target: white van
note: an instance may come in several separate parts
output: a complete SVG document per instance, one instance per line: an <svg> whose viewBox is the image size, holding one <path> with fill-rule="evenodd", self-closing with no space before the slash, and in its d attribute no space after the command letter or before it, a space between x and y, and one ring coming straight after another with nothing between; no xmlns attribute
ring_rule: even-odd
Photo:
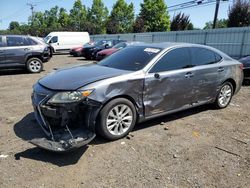
<svg viewBox="0 0 250 188"><path fill-rule="evenodd" d="M89 32L50 32L44 39L44 40L46 43L51 45L53 49L53 52L69 51L72 48L76 47L80 47L89 42L90 42Z"/></svg>

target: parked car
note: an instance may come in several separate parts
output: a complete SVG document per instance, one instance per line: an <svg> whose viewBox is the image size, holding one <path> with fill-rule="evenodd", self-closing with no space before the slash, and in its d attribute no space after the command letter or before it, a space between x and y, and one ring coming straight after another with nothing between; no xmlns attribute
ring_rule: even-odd
<svg viewBox="0 0 250 188"><path fill-rule="evenodd" d="M243 65L244 79L245 80L250 80L250 56L245 56L247 57L242 58L239 60Z"/></svg>
<svg viewBox="0 0 250 188"><path fill-rule="evenodd" d="M82 45L84 46L72 48L69 53L71 53L69 54L75 57L83 56L82 55L81 50L82 52L83 48L91 46L95 44L95 42L91 41L89 43Z"/></svg>
<svg viewBox="0 0 250 188"><path fill-rule="evenodd" d="M46 44L38 38L30 36L16 35L0 35L0 68L19 68L26 67L30 73L38 73L42 71L43 69L43 63L47 62L52 56L51 50L50 46Z"/></svg>
<svg viewBox="0 0 250 188"><path fill-rule="evenodd" d="M81 45L90 42L89 32L68 32L64 31L66 32L52 32L47 35L44 39L44 40L46 43L51 45L53 50L53 53L58 52L69 52L71 48L75 47L79 47L83 46Z"/></svg>
<svg viewBox="0 0 250 188"><path fill-rule="evenodd" d="M109 140L115 140L126 136L133 128L136 123L179 111L205 104L212 103L218 108L223 108L227 107L231 100L232 96L240 90L243 77L242 64L223 53L211 47L201 45L170 43L148 44L144 43L130 46L123 49L96 64L81 65L75 67L62 69L46 76L38 81L33 87L32 102L34 107L36 119L41 126L48 137L46 138L40 138L30 141L35 145L53 151L61 152L70 150L85 145L91 141L97 133Z"/></svg>
<svg viewBox="0 0 250 188"><path fill-rule="evenodd" d="M96 60L100 61L101 60L114 53L130 45L132 45L136 43L139 43L137 42L122 42L120 43L119 43L111 48L102 50L98 52L96 56Z"/></svg>
<svg viewBox="0 0 250 188"><path fill-rule="evenodd" d="M84 47L81 52L83 57L85 57L87 59L95 59L97 53L102 50L106 49L111 48L115 45L121 42L125 42L124 40L112 39L110 40L102 40L98 41L92 45L88 47Z"/></svg>

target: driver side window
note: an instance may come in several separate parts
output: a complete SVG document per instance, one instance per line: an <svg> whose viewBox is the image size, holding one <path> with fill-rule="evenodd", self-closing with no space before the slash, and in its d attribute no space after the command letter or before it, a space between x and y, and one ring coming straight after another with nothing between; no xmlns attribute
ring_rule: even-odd
<svg viewBox="0 0 250 188"><path fill-rule="evenodd" d="M191 67L191 61L189 49L188 47L182 47L184 48L180 48L174 49L168 52L155 64L149 72L152 73L168 71L180 69Z"/></svg>
<svg viewBox="0 0 250 188"><path fill-rule="evenodd" d="M50 39L50 43L57 43L58 41L58 36L53 36L51 40Z"/></svg>

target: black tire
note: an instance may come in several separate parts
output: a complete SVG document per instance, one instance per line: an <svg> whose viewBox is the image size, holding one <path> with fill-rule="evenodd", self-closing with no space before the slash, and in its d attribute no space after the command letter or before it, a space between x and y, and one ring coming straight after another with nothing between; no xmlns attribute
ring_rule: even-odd
<svg viewBox="0 0 250 188"><path fill-rule="evenodd" d="M220 88L217 95L216 99L214 103L214 106L218 109L226 108L230 103L233 95L234 89L233 91L233 87L231 83L227 81L228 82L224 82ZM223 90L222 92L223 88L230 88L231 92L230 97L228 97L228 98L225 103L225 104L222 103L220 99L223 92Z"/></svg>
<svg viewBox="0 0 250 188"><path fill-rule="evenodd" d="M77 52L77 57L78 57L82 56L81 52Z"/></svg>
<svg viewBox="0 0 250 188"><path fill-rule="evenodd" d="M127 135L133 128L136 122L137 115L136 110L134 104L130 101L124 98L117 98L113 100L106 104L100 112L97 123L97 133L107 140L116 140L121 138ZM119 135L115 135L111 133L112 131L111 129L109 132L107 124L107 120L110 116L109 115L114 108L117 107L121 110L122 110L123 105L124 107L128 107L131 111L128 112L128 116L132 115L132 120L125 120L127 121L131 121L131 124L128 126L124 128L123 121L126 121L124 120L116 120L117 122L120 121L121 124L114 127L120 127L116 130L122 130L123 133L119 133ZM127 109L126 108L124 112L126 112ZM124 130L125 128L125 132Z"/></svg>
<svg viewBox="0 0 250 188"><path fill-rule="evenodd" d="M27 70L32 73L40 73L43 69L43 62L38 58L34 57L29 59L28 60L26 64Z"/></svg>
<svg viewBox="0 0 250 188"><path fill-rule="evenodd" d="M93 58L90 56L86 56L85 59L87 60L91 60Z"/></svg>

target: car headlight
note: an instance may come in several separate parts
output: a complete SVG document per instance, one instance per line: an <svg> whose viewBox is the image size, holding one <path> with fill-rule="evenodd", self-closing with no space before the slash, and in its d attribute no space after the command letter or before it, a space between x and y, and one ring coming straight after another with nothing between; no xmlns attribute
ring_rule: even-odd
<svg viewBox="0 0 250 188"><path fill-rule="evenodd" d="M48 103L52 103L56 104L61 103L69 103L81 101L83 99L89 96L93 91L94 90L84 90L86 91L81 91L65 92L61 92L54 95L48 102Z"/></svg>

